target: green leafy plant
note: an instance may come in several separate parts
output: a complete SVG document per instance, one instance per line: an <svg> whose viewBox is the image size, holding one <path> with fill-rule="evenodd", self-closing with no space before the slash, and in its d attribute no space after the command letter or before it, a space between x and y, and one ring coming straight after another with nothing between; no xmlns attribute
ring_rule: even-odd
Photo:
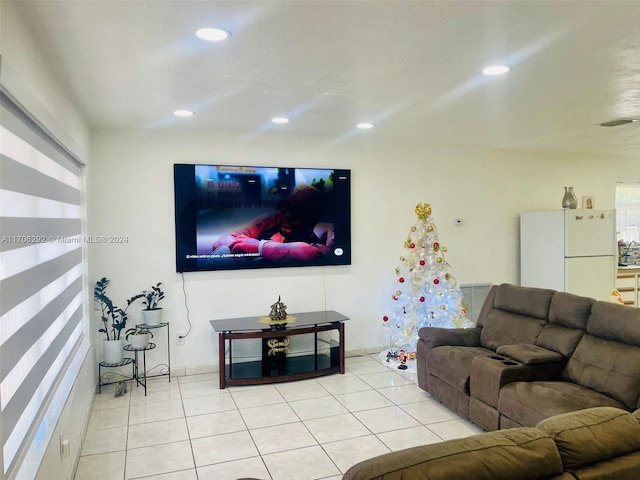
<svg viewBox="0 0 640 480"><path fill-rule="evenodd" d="M162 283L158 282L156 285L151 287L151 290L144 290L141 296L144 297L143 304L146 305L145 310L152 310L160 308L159 305L160 301L164 299L164 293L160 287Z"/></svg>
<svg viewBox="0 0 640 480"><path fill-rule="evenodd" d="M103 325L98 331L105 334L106 340L120 340L121 331L125 328L127 320L127 309L138 299L143 297L143 294L136 295L127 300L127 306L123 309L116 306L106 293L107 287L111 281L104 277L97 281L94 290L94 302L96 305L96 311L100 311L100 319Z"/></svg>
<svg viewBox="0 0 640 480"><path fill-rule="evenodd" d="M128 342L129 341L129 337L133 335L140 335L149 334L151 338L153 338L153 334L149 328L142 326L141 327L129 328L125 333L125 338Z"/></svg>

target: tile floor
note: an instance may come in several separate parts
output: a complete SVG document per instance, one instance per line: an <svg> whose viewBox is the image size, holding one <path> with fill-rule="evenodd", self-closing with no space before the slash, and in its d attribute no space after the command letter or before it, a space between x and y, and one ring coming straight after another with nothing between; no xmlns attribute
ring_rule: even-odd
<svg viewBox="0 0 640 480"><path fill-rule="evenodd" d="M218 388L217 373L173 378L170 384L166 378L150 380L146 398L142 389L133 387L122 397L114 397L113 388L107 387L96 397L74 480L146 479L151 480L222 480L252 477L268 480L338 480L350 466L364 459L395 450L467 436L481 432L478 427L454 414L418 388L415 374L393 370L380 363L376 355L346 358L346 374L295 382L258 386Z"/></svg>

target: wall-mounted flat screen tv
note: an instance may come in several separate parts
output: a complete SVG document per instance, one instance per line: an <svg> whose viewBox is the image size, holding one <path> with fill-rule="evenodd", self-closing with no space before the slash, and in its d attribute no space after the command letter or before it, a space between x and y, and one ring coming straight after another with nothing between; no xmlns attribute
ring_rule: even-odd
<svg viewBox="0 0 640 480"><path fill-rule="evenodd" d="M178 272L326 265L349 265L351 260L350 199L350 170L328 169L176 164L174 168L176 267Z"/></svg>

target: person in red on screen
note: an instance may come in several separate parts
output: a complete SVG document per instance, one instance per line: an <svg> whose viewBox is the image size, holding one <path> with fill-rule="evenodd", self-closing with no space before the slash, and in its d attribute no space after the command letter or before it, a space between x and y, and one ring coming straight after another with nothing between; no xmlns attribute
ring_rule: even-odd
<svg viewBox="0 0 640 480"><path fill-rule="evenodd" d="M249 225L236 231L223 235L217 239L212 248L214 252L221 246L227 246L231 253L238 253L257 254L266 260L273 261L288 259L307 261L312 260L328 252L333 239L328 236L322 241L313 231L320 219L322 210L322 193L314 187L309 185L299 185L288 196L280 210L273 214L269 214L258 217Z"/></svg>

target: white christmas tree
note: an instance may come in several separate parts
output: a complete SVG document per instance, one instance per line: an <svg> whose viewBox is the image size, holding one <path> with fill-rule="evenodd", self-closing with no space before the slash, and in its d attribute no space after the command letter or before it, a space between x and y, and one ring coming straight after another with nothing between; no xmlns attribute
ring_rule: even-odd
<svg viewBox="0 0 640 480"><path fill-rule="evenodd" d="M415 209L418 221L411 228L404 245L405 252L400 258L400 263L395 270L395 281L388 314L383 315L383 324L390 329L390 353L397 352L402 348L411 358L416 349L419 329L426 326L450 328L461 328L473 326L466 316L466 311L462 302L462 294L455 278L450 272L450 267L444 256L448 249L439 243L437 228L431 215L431 204L418 204Z"/></svg>

